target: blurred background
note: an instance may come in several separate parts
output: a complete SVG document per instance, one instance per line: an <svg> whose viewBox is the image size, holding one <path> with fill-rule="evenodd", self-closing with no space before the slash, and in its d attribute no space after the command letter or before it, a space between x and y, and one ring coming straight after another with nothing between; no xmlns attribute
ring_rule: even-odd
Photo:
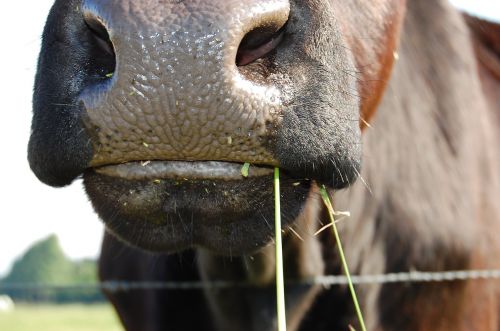
<svg viewBox="0 0 500 331"><path fill-rule="evenodd" d="M26 150L30 131L31 113L31 96L37 56L40 45L40 37L44 22L53 0L31 0L29 1L5 1L0 4L0 11L4 16L0 22L1 39L4 45L0 54L0 72L4 78L0 80L0 87L4 120L0 122L0 149L4 153L0 167L0 205L2 210L0 218L0 280L29 281L37 271L41 280L65 283L69 281L95 282L95 260L98 254L103 231L102 226L83 192L81 180L68 187L57 190L41 184L31 172L27 163ZM500 21L500 0L452 0L453 4L479 16ZM96 313L94 320L107 324L106 331L116 327L116 320L107 306ZM2 307L12 305L0 292L0 330L15 330L3 324L8 318L1 313ZM46 292L33 299L49 299L59 302L73 302L71 296L54 297L54 293ZM79 302L94 302L102 300L98 293L90 291L81 295ZM50 267L66 271L60 274L60 279L48 274ZM16 326L26 322L25 315L14 317ZM25 329L40 330L40 325ZM71 316L71 308L67 309L66 316ZM30 310L30 320L34 316L34 312ZM100 326L94 326L93 330L100 330ZM88 315L82 317L88 321Z"/></svg>

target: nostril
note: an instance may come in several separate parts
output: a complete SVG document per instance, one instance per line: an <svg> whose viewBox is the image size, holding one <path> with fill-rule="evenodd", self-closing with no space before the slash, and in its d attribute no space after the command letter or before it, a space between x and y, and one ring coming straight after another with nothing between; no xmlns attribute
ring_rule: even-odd
<svg viewBox="0 0 500 331"><path fill-rule="evenodd" d="M84 17L85 22L88 28L89 38L90 63L96 73L102 78L110 78L114 73L116 65L116 56L112 41L111 40L108 31L102 21L93 15L86 13Z"/></svg>
<svg viewBox="0 0 500 331"><path fill-rule="evenodd" d="M236 57L236 66L244 66L264 57L273 51L280 44L283 39L286 24L280 28L272 27L259 27L246 34L242 40L238 49Z"/></svg>

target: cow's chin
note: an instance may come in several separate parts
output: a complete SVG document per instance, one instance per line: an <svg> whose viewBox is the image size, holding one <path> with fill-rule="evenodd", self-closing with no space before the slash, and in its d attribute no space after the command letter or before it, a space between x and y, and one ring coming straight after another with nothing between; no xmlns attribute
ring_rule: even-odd
<svg viewBox="0 0 500 331"><path fill-rule="evenodd" d="M235 163L213 162L200 165L193 163L188 170L183 163L163 164L153 162L146 164L135 163L90 170L84 174L85 187L95 209L104 222L108 231L129 244L147 250L161 252L173 252L192 247L202 247L223 255L240 255L252 253L271 242L274 235L274 197L272 167L251 167L248 176L244 177L240 173L242 164ZM285 230L299 214L305 202L311 184L310 180L300 180L288 177L285 172L281 174L282 209L282 225ZM146 168L150 169L148 173L144 174Z"/></svg>

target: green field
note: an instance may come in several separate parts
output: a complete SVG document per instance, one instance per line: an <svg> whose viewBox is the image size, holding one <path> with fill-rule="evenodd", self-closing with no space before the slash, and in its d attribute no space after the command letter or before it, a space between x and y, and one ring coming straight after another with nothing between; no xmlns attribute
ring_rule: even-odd
<svg viewBox="0 0 500 331"><path fill-rule="evenodd" d="M103 304L97 305L17 305L13 311L9 312L0 312L0 330L5 331L123 331L115 314L111 306Z"/></svg>

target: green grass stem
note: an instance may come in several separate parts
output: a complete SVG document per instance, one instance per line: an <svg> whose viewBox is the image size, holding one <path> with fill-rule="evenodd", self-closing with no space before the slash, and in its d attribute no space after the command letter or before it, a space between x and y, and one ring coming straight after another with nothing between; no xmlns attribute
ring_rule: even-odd
<svg viewBox="0 0 500 331"><path fill-rule="evenodd" d="M347 263L342 246L339 234L335 223L334 214L334 210L324 184L320 189L320 193L324 202L325 206L327 207L330 220L332 224L332 230L336 240L344 271L348 280L348 284L351 294L357 315L362 331L366 331L366 329L361 309L360 308L355 291L351 278Z"/></svg>
<svg viewBox="0 0 500 331"><path fill-rule="evenodd" d="M286 331L286 320L285 305L284 284L283 267L282 246L281 225L280 202L280 192L279 169L276 167L274 171L274 181L275 203L275 244L276 266L276 282L277 304L278 331Z"/></svg>
<svg viewBox="0 0 500 331"><path fill-rule="evenodd" d="M241 169L241 173L243 177L248 177L249 171L250 163L244 163L243 167Z"/></svg>

